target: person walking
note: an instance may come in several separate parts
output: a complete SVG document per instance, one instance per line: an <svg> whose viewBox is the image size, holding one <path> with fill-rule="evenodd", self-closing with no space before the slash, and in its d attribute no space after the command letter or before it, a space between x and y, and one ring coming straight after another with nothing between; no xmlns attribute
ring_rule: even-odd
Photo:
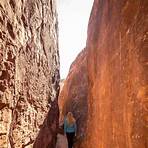
<svg viewBox="0 0 148 148"><path fill-rule="evenodd" d="M64 120L64 132L67 137L68 143L68 148L72 148L74 143L74 137L76 136L76 132L77 128L76 121L72 113L73 112L68 112L67 115Z"/></svg>

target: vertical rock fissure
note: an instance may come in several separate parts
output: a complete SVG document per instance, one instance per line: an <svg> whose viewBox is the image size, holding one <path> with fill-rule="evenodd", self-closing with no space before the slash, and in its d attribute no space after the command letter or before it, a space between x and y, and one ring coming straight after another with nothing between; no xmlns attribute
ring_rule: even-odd
<svg viewBox="0 0 148 148"><path fill-rule="evenodd" d="M13 109L11 110L12 114L11 112L12 116L11 121L9 129L9 131L8 135L9 141L11 148L15 148L14 143L13 136L12 132L13 134L13 130L15 122L16 115L15 114L15 110Z"/></svg>
<svg viewBox="0 0 148 148"><path fill-rule="evenodd" d="M60 82L64 84L64 86L60 89L62 89L59 96L59 100L60 116L60 122L62 123L65 116L66 116L67 112L71 112L73 113L76 120L77 126L77 140L75 144L75 147L79 147L81 143L83 143L86 133L86 123L88 115L88 80L87 61L87 50L85 49L83 49L76 58L74 62L71 64L68 76L64 82ZM60 145L59 141L58 143L57 141L57 145ZM60 141L60 139L57 140Z"/></svg>
<svg viewBox="0 0 148 148"><path fill-rule="evenodd" d="M42 20L40 27L41 27L40 38L42 43L44 54L45 54L47 59L48 59L46 51L44 46L44 42L42 34L43 33L44 25L44 19L43 19ZM43 18L44 18L44 14L45 12L44 8L44 4L41 0L42 6L42 18Z"/></svg>

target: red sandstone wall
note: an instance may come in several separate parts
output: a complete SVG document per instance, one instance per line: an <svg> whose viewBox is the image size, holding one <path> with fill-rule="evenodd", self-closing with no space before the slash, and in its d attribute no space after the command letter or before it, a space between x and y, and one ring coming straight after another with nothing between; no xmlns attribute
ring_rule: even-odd
<svg viewBox="0 0 148 148"><path fill-rule="evenodd" d="M86 57L87 53L86 50L82 50L82 52L80 53L72 64L68 75L65 81L64 80L64 85L61 92L59 96L59 106L61 114L61 118L62 117L70 111L73 112L74 115L77 121L78 128L77 135L78 137L83 134L84 135L86 127L87 113L87 109L88 109L87 105L88 87L88 81L87 68L86 70L87 64Z"/></svg>
<svg viewBox="0 0 148 148"><path fill-rule="evenodd" d="M58 36L57 29L57 16L55 2L54 0L0 0L0 148L32 148L34 143L35 148L39 147L40 148L54 147L56 133L56 129L58 125L58 112L57 97L58 93L59 71L59 64L58 45L57 40Z"/></svg>
<svg viewBox="0 0 148 148"><path fill-rule="evenodd" d="M89 23L88 30L87 48L88 52L89 91L89 116L86 142L80 147L85 148L144 148L148 147L148 49L148 0L116 0L112 1L104 0L94 0L94 3Z"/></svg>

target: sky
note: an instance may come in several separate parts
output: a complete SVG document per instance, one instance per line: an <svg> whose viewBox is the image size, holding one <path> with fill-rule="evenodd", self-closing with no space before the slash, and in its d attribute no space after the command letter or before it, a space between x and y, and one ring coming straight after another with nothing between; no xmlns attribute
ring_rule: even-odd
<svg viewBox="0 0 148 148"><path fill-rule="evenodd" d="M70 66L72 62L73 62L80 51L84 48L86 44L87 34L87 30L88 22L90 14L92 8L93 0L57 0L58 11L59 27L59 44L60 56L60 60L61 70L60 68L61 78L66 78L66 77L69 71Z"/></svg>

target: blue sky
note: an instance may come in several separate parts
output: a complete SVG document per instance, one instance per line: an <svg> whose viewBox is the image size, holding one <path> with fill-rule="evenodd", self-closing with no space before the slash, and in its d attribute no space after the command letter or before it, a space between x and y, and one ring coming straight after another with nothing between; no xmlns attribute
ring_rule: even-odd
<svg viewBox="0 0 148 148"><path fill-rule="evenodd" d="M60 70L61 74L61 78L66 78L67 74L68 74L69 68L71 64L74 60L80 51L84 48L86 44L87 32L87 27L90 14L93 2L93 0L57 0L58 9L59 29L59 42L60 58L61 68Z"/></svg>

